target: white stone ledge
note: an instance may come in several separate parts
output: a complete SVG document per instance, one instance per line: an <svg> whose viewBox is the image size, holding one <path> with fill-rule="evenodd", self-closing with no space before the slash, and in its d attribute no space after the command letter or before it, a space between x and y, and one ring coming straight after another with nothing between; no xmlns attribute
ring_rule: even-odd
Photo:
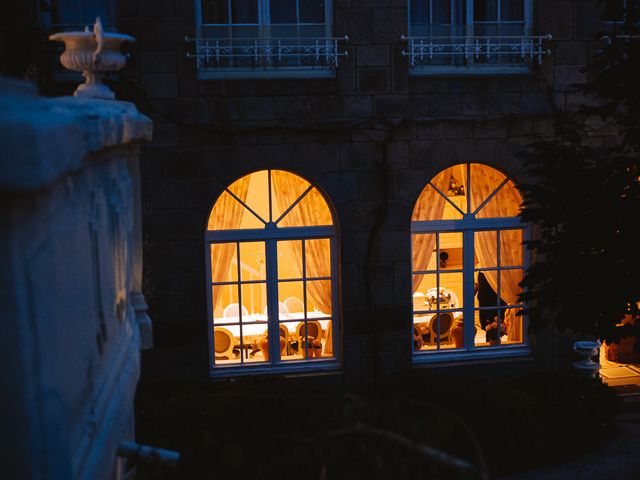
<svg viewBox="0 0 640 480"><path fill-rule="evenodd" d="M70 173L82 169L87 154L107 148L151 139L152 121L140 113L132 103L74 97L44 98L36 96L33 90L18 82L0 79L0 192L37 190Z"/></svg>

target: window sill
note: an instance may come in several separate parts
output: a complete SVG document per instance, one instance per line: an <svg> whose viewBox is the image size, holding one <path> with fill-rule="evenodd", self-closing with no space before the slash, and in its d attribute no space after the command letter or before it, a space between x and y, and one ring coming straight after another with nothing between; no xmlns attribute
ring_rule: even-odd
<svg viewBox="0 0 640 480"><path fill-rule="evenodd" d="M530 356L531 352L530 346L524 345L519 346L491 348L490 346L481 350L467 351L440 352L413 353L413 366L430 365L448 362L458 362L470 365L475 361L480 360L507 359L513 359Z"/></svg>
<svg viewBox="0 0 640 480"><path fill-rule="evenodd" d="M249 366L227 367L210 367L210 378L220 378L253 375L260 375L271 374L271 375L316 373L333 372L339 371L340 365L336 360L316 361L311 360L302 362L273 365L261 365Z"/></svg>
<svg viewBox="0 0 640 480"><path fill-rule="evenodd" d="M532 75L533 73L530 66L526 65L518 65L512 66L500 65L466 66L428 65L430 66L416 66L408 68L410 76L417 77L442 76L499 76Z"/></svg>
<svg viewBox="0 0 640 480"><path fill-rule="evenodd" d="M258 79L296 79L335 78L335 69L308 68L292 67L291 68L263 69L248 69L202 70L198 72L198 80L235 80Z"/></svg>

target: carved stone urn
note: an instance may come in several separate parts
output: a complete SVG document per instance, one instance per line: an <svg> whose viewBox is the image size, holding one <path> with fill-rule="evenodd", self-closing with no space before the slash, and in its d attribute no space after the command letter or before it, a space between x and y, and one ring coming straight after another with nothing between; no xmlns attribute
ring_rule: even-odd
<svg viewBox="0 0 640 480"><path fill-rule="evenodd" d="M94 98L115 99L114 93L100 80L106 72L113 72L122 69L126 62L126 57L120 50L121 44L126 41L132 42L136 40L129 35L104 32L102 26L100 17L97 17L92 33L87 26L84 31L62 32L50 35L49 39L55 41L61 41L65 43L65 50L60 58L62 65L69 70L81 72L86 80L75 90L74 95Z"/></svg>
<svg viewBox="0 0 640 480"><path fill-rule="evenodd" d="M598 355L601 344L600 342L588 341L579 341L574 343L573 349L581 358L581 360L574 362L573 365L577 372L582 375L591 377L595 377L600 368L599 362L594 362L592 358Z"/></svg>

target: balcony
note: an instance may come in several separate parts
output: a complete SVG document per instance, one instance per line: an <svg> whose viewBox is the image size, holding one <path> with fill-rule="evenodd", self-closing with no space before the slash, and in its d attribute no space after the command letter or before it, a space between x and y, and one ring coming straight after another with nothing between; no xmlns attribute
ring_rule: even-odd
<svg viewBox="0 0 640 480"><path fill-rule="evenodd" d="M271 77L275 78L298 77L331 77L338 66L340 57L346 57L348 52L340 50L338 42L347 41L348 37L300 38L186 38L187 43L193 45L192 51L187 53L187 57L194 58L201 78L250 78Z"/></svg>
<svg viewBox="0 0 640 480"><path fill-rule="evenodd" d="M541 36L444 36L410 37L402 36L402 40L407 42L408 50L403 50L402 55L409 58L412 73L428 75L441 73L482 74L519 73L527 73L531 64L541 64L543 56L552 53L545 42L552 40L551 34Z"/></svg>

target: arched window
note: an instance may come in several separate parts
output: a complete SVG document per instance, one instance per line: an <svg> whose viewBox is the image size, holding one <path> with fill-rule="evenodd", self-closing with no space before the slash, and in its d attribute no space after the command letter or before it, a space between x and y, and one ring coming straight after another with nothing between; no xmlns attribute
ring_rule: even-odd
<svg viewBox="0 0 640 480"><path fill-rule="evenodd" d="M291 173L278 170L264 170L244 176L225 189L216 202L209 217L206 239L211 374L215 375L227 372L256 371L263 369L294 370L310 368L335 367L338 350L338 321L334 308L336 304L335 260L336 232L331 211L326 200L318 189L305 180Z"/></svg>
<svg viewBox="0 0 640 480"><path fill-rule="evenodd" d="M447 168L432 179L419 196L412 215L413 331L414 360L442 359L473 355L486 356L510 354L523 351L525 346L525 331L519 296L525 265L523 241L528 231L518 217L521 201L521 197L513 182L495 168L475 163L466 163Z"/></svg>

